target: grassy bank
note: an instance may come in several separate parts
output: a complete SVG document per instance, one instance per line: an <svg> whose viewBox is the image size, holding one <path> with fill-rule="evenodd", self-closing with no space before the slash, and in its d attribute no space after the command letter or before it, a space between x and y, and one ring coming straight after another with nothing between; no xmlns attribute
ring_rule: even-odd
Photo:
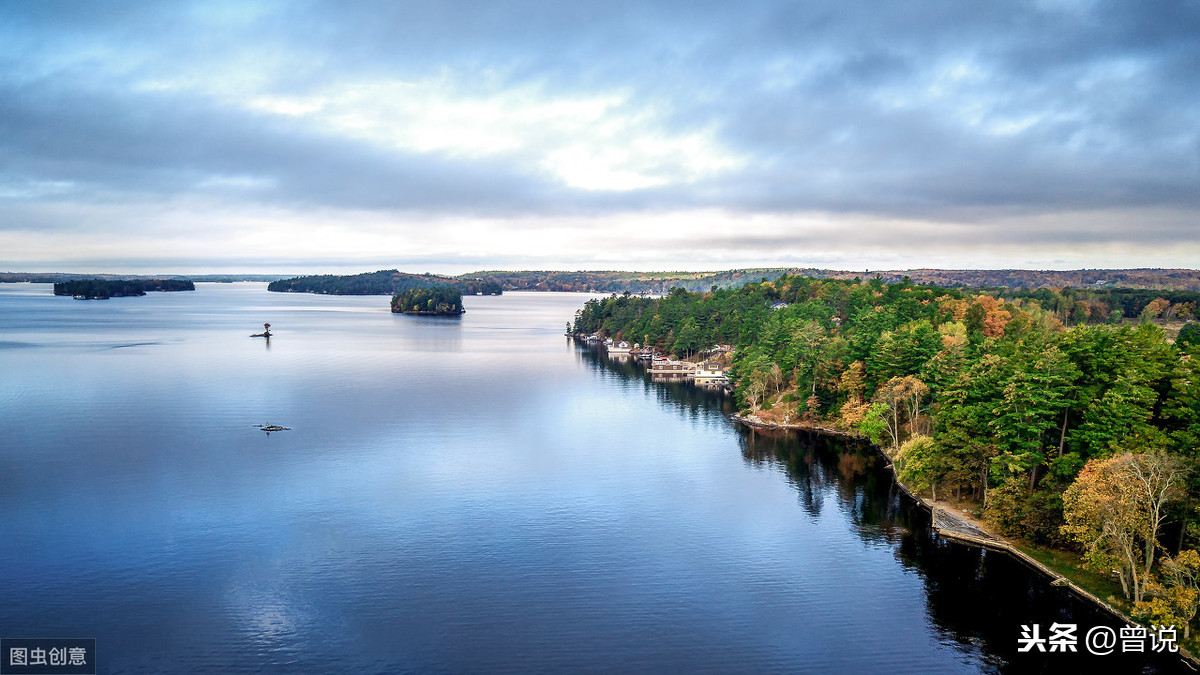
<svg viewBox="0 0 1200 675"><path fill-rule="evenodd" d="M1119 581L1085 568L1081 556L1071 552L1038 547L1019 540L1010 541L1015 547L1085 590L1102 599L1109 605L1128 617L1132 611L1132 603L1125 599ZM1182 626L1178 628L1178 644L1191 655L1200 653L1200 634L1194 632L1186 641L1183 636ZM1194 655L1191 660L1195 662Z"/></svg>

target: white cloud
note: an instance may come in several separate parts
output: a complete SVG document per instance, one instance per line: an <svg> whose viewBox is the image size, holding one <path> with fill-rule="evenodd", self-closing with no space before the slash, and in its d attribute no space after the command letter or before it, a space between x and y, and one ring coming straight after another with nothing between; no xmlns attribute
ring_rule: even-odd
<svg viewBox="0 0 1200 675"><path fill-rule="evenodd" d="M613 91L584 94L555 94L536 84L507 88L483 81L470 85L448 76L413 81L379 80L345 82L307 94L242 93L256 78L243 76L237 87L200 91L227 104L263 114L301 120L323 134L353 139L404 152L431 153L470 159L502 156L569 187L594 191L625 191L695 182L743 167L747 160L720 144L711 130L670 130L658 111L635 105L626 91ZM138 85L144 89L178 91L189 86L186 82L146 81Z"/></svg>
<svg viewBox="0 0 1200 675"><path fill-rule="evenodd" d="M169 203L131 203L81 206L61 205L29 229L0 232L0 269L134 272L253 271L288 273L301 271L350 272L397 267L411 271L458 273L490 268L557 269L713 270L740 267L806 266L839 269L897 269L921 267L982 268L1187 267L1200 257L1200 242L1183 242L1175 232L1187 227L1187 214L1142 211L1064 213L1052 218L1015 217L972 222L943 223L836 213L747 214L717 209L695 209L653 213L562 217L528 216L518 218L433 216L366 210L291 210L227 205L189 197ZM1176 241L1166 251L1159 243L1111 240L1128 233L1127 222L1140 222L1156 241ZM1064 242L1050 225L1052 220L1074 231L1093 231L1097 238ZM96 223L121 222L128 235L117 238ZM0 217L20 219L20 214L0 209ZM63 231L62 223L73 223L76 229Z"/></svg>

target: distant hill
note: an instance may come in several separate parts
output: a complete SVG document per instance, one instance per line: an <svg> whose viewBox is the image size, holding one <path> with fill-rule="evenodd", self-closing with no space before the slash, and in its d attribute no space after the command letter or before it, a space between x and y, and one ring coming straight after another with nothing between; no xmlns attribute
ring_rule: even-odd
<svg viewBox="0 0 1200 675"><path fill-rule="evenodd" d="M392 295L415 288L426 288L432 286L450 286L467 295L500 295L503 289L495 280L464 277L452 277L428 274L408 274L392 269L353 275L321 275L303 276L274 281L268 284L268 292L304 292L337 295Z"/></svg>
<svg viewBox="0 0 1200 675"><path fill-rule="evenodd" d="M1047 270L947 270L921 269L894 271L868 271L825 270L813 268L752 268L715 272L539 271L480 271L458 277L494 279L506 290L587 291L605 292L664 293L674 286L693 291L705 291L713 287L737 287L764 279L772 280L784 274L818 278L844 279L881 277L885 282L900 282L907 276L915 283L947 287L1060 288L1116 287L1153 290L1200 291L1200 270L1174 269L1084 270L1063 271Z"/></svg>
<svg viewBox="0 0 1200 675"><path fill-rule="evenodd" d="M0 272L0 283L18 283L22 282L39 283L52 283L76 280L188 280L196 282L222 282L251 281L264 282L278 279L280 275L248 274L210 274L204 275L134 274L41 272Z"/></svg>
<svg viewBox="0 0 1200 675"><path fill-rule="evenodd" d="M902 271L872 272L869 276L879 275L886 281L899 281L906 275L917 283L942 286L1026 288L1057 288L1114 287L1156 290L1183 290L1200 291L1200 270L1142 268L1138 269L1094 269L1059 271L1053 270L952 270L918 269Z"/></svg>
<svg viewBox="0 0 1200 675"><path fill-rule="evenodd" d="M678 286L693 290L706 290L714 284L717 277L736 273L732 272L713 273L709 272L638 272L616 271L578 271L574 272L552 271L482 271L461 275L458 279L475 278L485 278L495 280L505 290L528 291L620 292L629 291L637 293L664 293L671 288Z"/></svg>
<svg viewBox="0 0 1200 675"><path fill-rule="evenodd" d="M788 268L750 268L715 272L693 272L681 271L659 272L597 271L481 271L462 275L458 278L483 277L497 281L504 290L529 291L623 292L663 294L676 286L692 291L707 291L714 285L722 288L739 287L747 283L775 279L786 273L818 278L844 278L836 275L848 274L845 278L853 278L856 274L825 270Z"/></svg>

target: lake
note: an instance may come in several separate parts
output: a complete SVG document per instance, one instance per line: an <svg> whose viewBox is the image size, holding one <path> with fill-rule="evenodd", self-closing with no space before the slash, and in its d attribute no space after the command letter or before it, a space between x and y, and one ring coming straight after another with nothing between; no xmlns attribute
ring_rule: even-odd
<svg viewBox="0 0 1200 675"><path fill-rule="evenodd" d="M1176 672L1178 660L1163 656L1017 653L1021 624L1077 623L1080 632L1112 621L1007 557L940 540L931 533L927 516L898 492L886 467L871 449L815 436L747 431L729 420L729 400L684 384L654 384L630 363L614 362L563 337L563 328L589 295L526 292L466 299L462 318L392 315L386 298L267 293L264 284L197 284L196 291L86 302L53 296L49 284L0 284L0 637L95 637L100 673L492 673L1047 672L1099 667L1108 672ZM269 423L291 428L268 435L255 426ZM272 323L272 340L248 337Z"/></svg>

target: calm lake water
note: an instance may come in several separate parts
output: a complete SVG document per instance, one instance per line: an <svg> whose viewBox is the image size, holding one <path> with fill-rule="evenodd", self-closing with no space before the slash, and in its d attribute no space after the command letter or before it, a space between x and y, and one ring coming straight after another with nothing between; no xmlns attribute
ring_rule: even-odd
<svg viewBox="0 0 1200 675"><path fill-rule="evenodd" d="M97 638L100 673L907 672L1174 672L1177 660L1016 653L1021 624L1073 623L1117 625L1007 558L933 538L925 515L900 495L873 452L818 438L749 432L730 422L724 398L683 385L654 385L630 364L615 363L568 342L562 330L587 295L518 293L466 299L467 314L457 320L391 315L386 298L266 293L264 284L199 284L196 291L87 302L52 296L49 284L4 284L0 286L0 636ZM292 428L268 435L253 426L270 422ZM271 343L247 335L273 323Z"/></svg>

